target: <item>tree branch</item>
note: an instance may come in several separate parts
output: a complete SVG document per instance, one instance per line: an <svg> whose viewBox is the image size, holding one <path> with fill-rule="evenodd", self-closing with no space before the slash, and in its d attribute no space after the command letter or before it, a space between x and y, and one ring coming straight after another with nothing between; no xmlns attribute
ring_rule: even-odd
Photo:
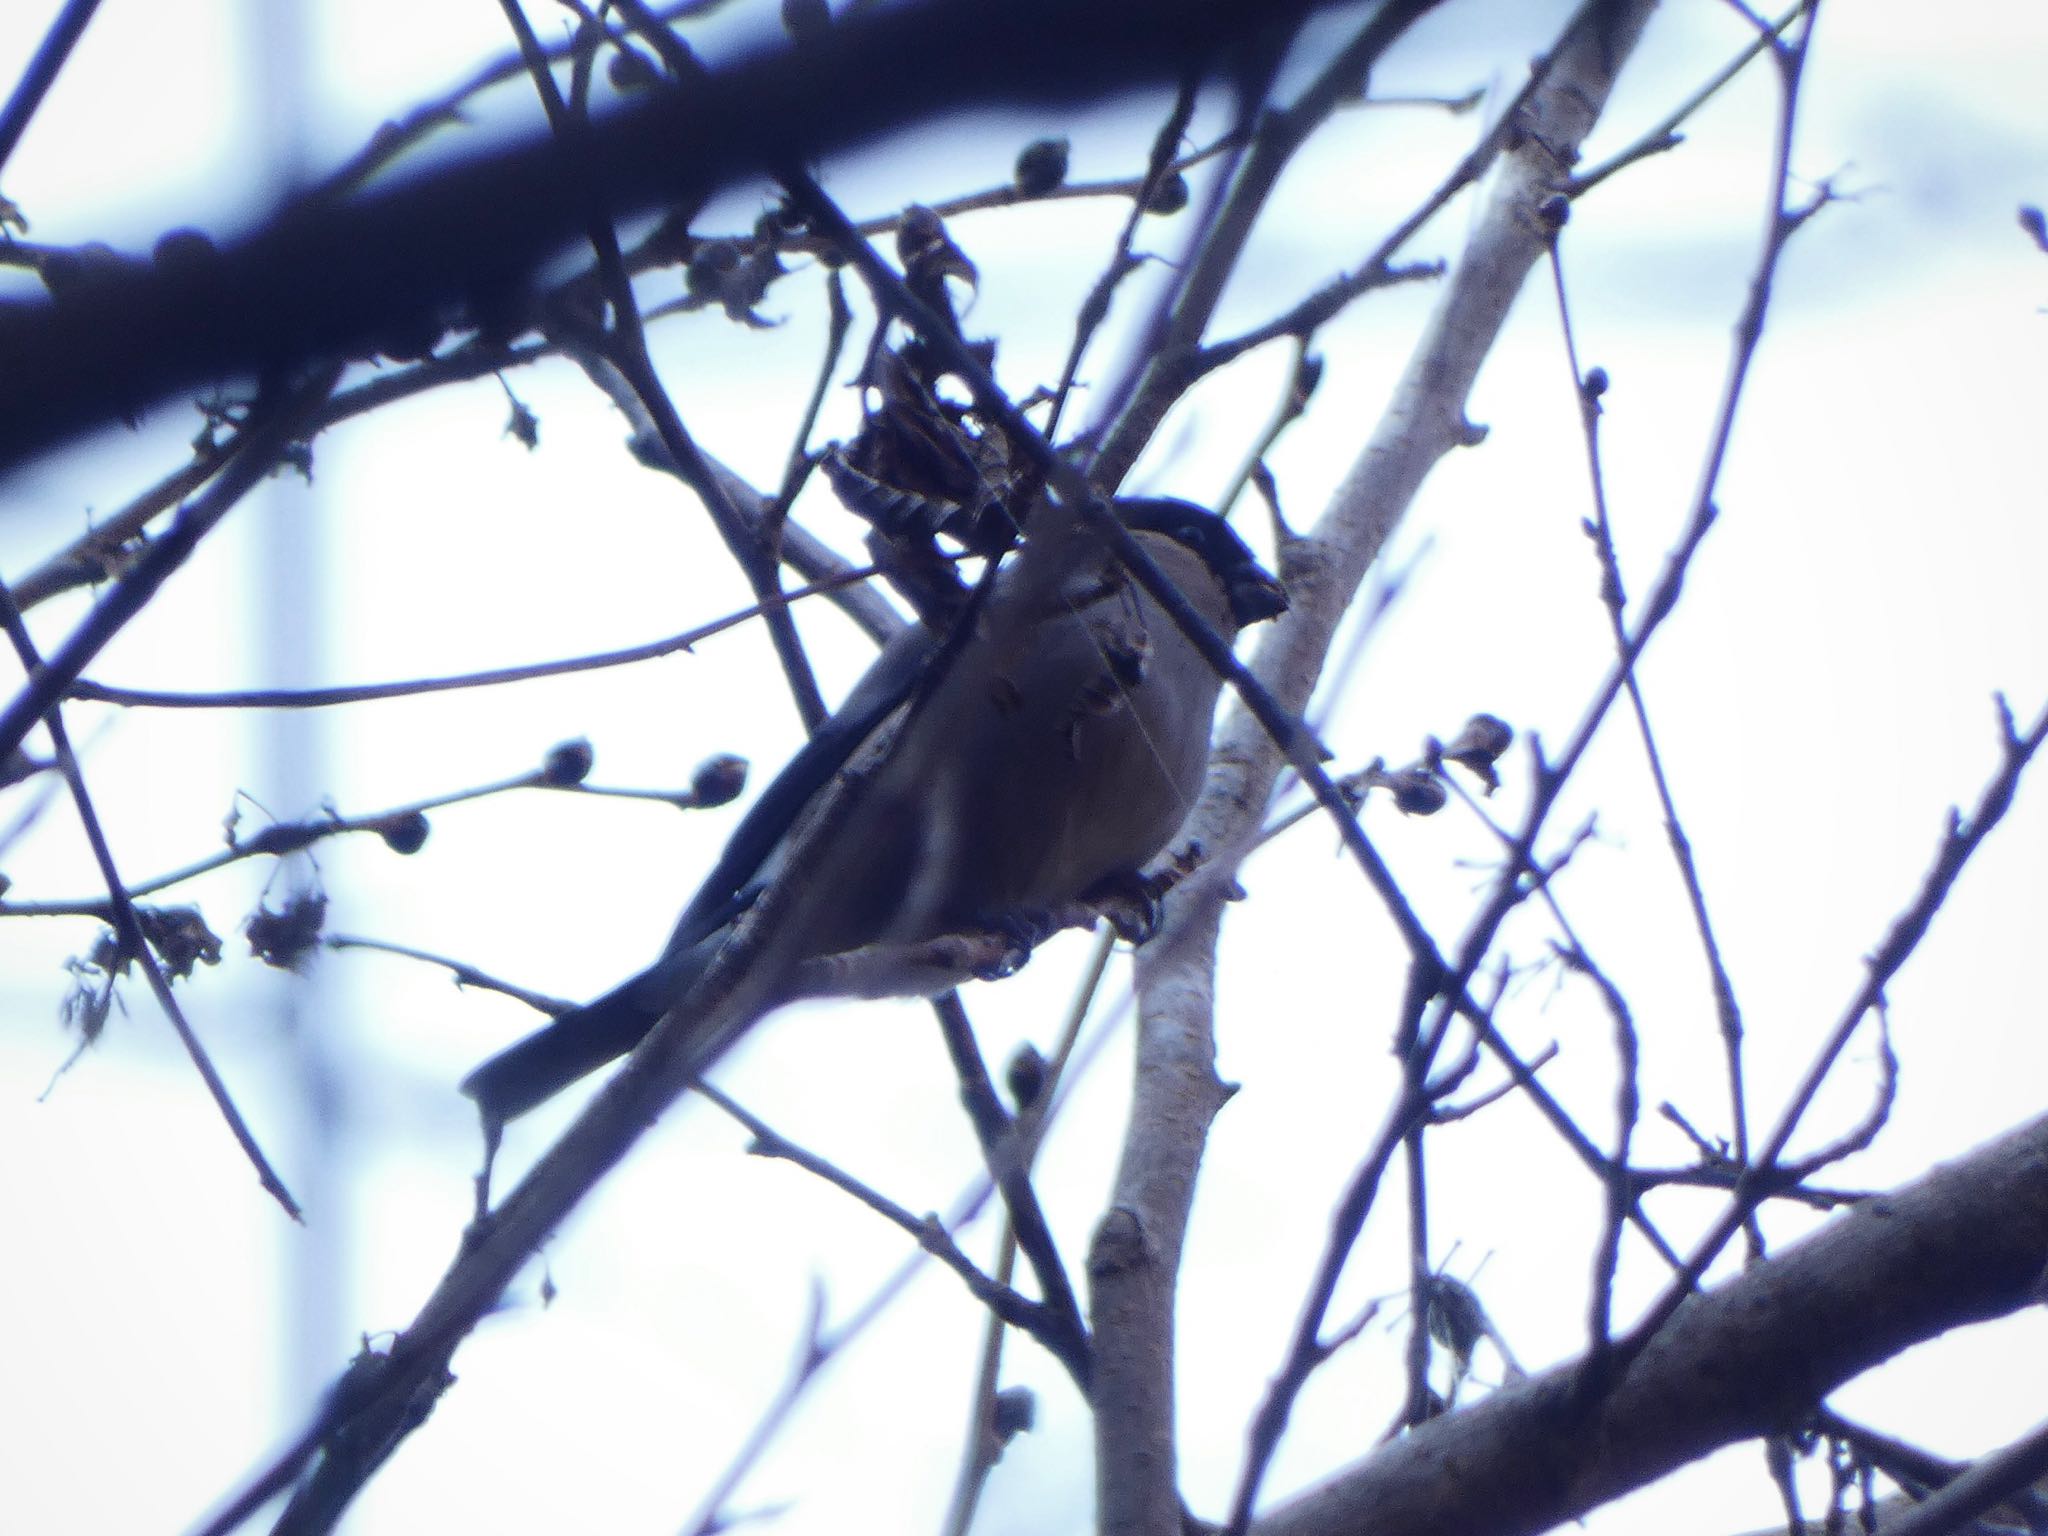
<svg viewBox="0 0 2048 1536"><path fill-rule="evenodd" d="M1213 1070L1212 990L1215 940L1228 877L1254 839L1286 753L1248 708L1233 708L1214 752L1207 790L1185 830L1210 853L1216 875L1196 877L1169 900L1163 931L1139 953L1141 1016L1138 1067L1130 1129L1112 1201L1090 1258L1097 1357L1098 1481L1105 1530L1153 1529L1173 1486L1173 1305L1180 1248L1209 1121L1222 1100ZM1533 211L1561 173L1558 161L1590 128L1649 11L1647 0L1593 8L1602 24L1574 24L1529 107L1530 132L1507 158L1499 184L1392 401L1347 483L1313 533L1283 551L1283 576L1293 605L1258 645L1252 672L1283 708L1297 713L1305 704L1340 621L1368 569L1434 463L1469 437L1461 406L1526 274L1546 245Z"/></svg>
<svg viewBox="0 0 2048 1536"><path fill-rule="evenodd" d="M1452 1529L1464 1536L1525 1536L1563 1524L1722 1445L1772 1431L1857 1374L1954 1327L2007 1315L2042 1299L2043 1254L2048 1252L2048 1117L2042 1117L1888 1195L1866 1201L1813 1236L1682 1305L1656 1337L1588 1399L1573 1403L1584 1364L1571 1361L1419 1429L1273 1511L1253 1527L1257 1536L1430 1536Z"/></svg>
<svg viewBox="0 0 2048 1536"><path fill-rule="evenodd" d="M586 183L564 186L556 146L545 132L339 203L323 200L295 207L254 234L185 269L123 263L95 283L90 305L23 302L0 306L0 339L10 363L0 382L0 472L86 428L187 386L306 356L364 351L397 318L456 303L501 320L520 311L519 293L538 266L582 233L593 198L616 217L689 202L768 167L860 143L889 128L959 110L1027 100L1070 103L1113 96L1178 73L1247 33L1308 14L1318 0L1217 0L1193 8L1173 0L1045 0L1031 7L957 5L948 0L914 0L841 18L818 46L760 48L680 89L659 90L590 126Z"/></svg>

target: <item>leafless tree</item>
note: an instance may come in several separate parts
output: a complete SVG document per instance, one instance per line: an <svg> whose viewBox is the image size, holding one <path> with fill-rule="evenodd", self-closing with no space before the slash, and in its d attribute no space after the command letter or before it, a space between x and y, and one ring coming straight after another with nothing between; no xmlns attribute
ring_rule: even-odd
<svg viewBox="0 0 2048 1536"><path fill-rule="evenodd" d="M832 603L877 639L902 622L871 577L814 529L840 513L820 482L848 396L982 453L977 469L1036 504L1017 560L1060 531L1113 537L1102 499L1128 484L1219 381L1283 356L1265 422L1237 434L1244 467L1217 501L1271 551L1292 608L1248 640L1186 838L1201 859L1134 958L1135 1067L1109 1192L1085 1240L1063 1245L1033 1167L1102 1035L1078 1010L1010 1073L1006 1103L956 995L935 1005L986 1169L945 1215L922 1215L725 1093L665 1024L504 1191L480 1180L442 1279L395 1331L368 1342L299 1429L202 1528L329 1530L448 1392L461 1350L573 1214L672 1105L696 1093L739 1119L756 1152L793 1163L895 1224L915 1247L904 1275L937 1261L987 1312L947 1530L964 1532L1003 1453L1031 1426L1005 1357L1041 1348L1093 1424L1096 1523L1107 1532L1535 1532L1589 1513L1719 1446L1762 1447L1792 1526L1871 1517L1885 1530L2040 1522L2048 1440L2038 1433L1972 1466L1947 1460L1829 1406L1838 1386L1958 1325L2017 1314L2039 1300L2048 1263L2048 1120L1976 1128L1978 1151L1881 1192L1841 1176L1886 1130L1900 1082L1887 1013L1895 982L2012 804L2048 718L1996 708L1996 763L1870 941L1859 979L1804 1037L1809 1065L1758 1083L1749 1014L1689 832L1682 774L1673 772L1640 667L1713 539L1745 387L1766 344L1781 265L1839 188L1799 174L1799 111L1810 61L1826 45L1810 0L1773 19L1729 7L1742 24L1726 54L1596 164L1581 153L1650 27L1649 0L1586 0L1484 103L1478 95L1400 104L1462 125L1430 188L1343 271L1264 303L1255 323L1223 319L1284 177L1387 94L1381 69L1422 28L1469 9L1439 0L1320 6L1045 1L1030 8L783 0L782 33L705 63L687 41L716 4L563 1L569 24L503 0L511 50L440 100L422 103L248 235L168 234L147 258L85 245L0 244L45 291L0 309L0 461L15 473L81 432L197 396L205 424L186 462L0 587L0 608L24 672L0 716L10 795L54 819L56 784L85 833L99 891L7 891L0 918L89 919L101 930L63 1004L83 1052L138 977L172 1024L264 1189L300 1218L290 1179L211 1060L199 968L222 961L224 941L180 889L220 868L249 864L288 873L243 927L267 963L302 968L315 949L394 949L547 1011L566 1005L471 963L328 931L325 892L303 861L334 840L372 833L400 855L418 849L430 814L519 788L591 793L592 753L568 742L531 772L371 812L232 826L213 857L140 879L102 827L68 720L108 707L237 712L365 704L589 672L674 653L733 623L761 624L805 726L826 715L797 600ZM201 695L119 688L87 676L102 651L271 476L313 470L341 425L495 376L511 402L507 431L536 450L520 379L579 377L630 423L632 456L688 490L753 600L739 616L627 651L378 685ZM1262 1400L1240 1405L1242 1461L1223 1504L1187 1496L1175 1383L1190 1344L1176 1338L1198 1175L1235 1089L1218 1076L1218 949L1261 849L1321 833L1343 848L1345 890L1370 893L1374 954L1389 958L1329 1011L1363 1024L1392 1065L1360 1079L1350 1167L1323 1171L1328 1222ZM1543 724L1466 702L1438 733L1367 761L1332 763L1318 734L1347 677L1346 640L1399 596L1388 550L1432 470L1488 436L1467 417L1516 302L1544 305L1590 488L1581 497L1607 655L1569 683L1577 715ZM1774 150L1694 492L1653 570L1610 514L1603 371L1575 342L1572 231L1630 180L1658 174L1730 83L1768 80ZM1586 764L1630 761L1671 847L1631 854L1632 879L1676 884L1721 1080L1710 1126L1646 1117L1639 1058L1658 1026L1599 925L1574 913L1575 876L1601 822L1588 806ZM1491 1241L1446 1147L1467 1121L1496 1126L1494 1157L1560 1159L1576 1171L1558 1197L1597 1210L1582 1251L1551 1256L1585 1278L1578 1348L1526 1373L1473 1267L1446 1264L1451 1239ZM1169 104L1119 178L1072 181L1056 138L1027 143L1010 184L938 188L906 157L883 211L845 211L832 157L903 126L994 102L1040 107L1143 96ZM975 215L1093 200L1127 211L1073 314L1057 377L1028 379L950 297L978 281ZM784 294L824 295L815 375L783 382L805 404L781 474L753 484L687 424L673 387L691 327L769 328ZM1320 508L1304 508L1275 464L1286 437L1331 408L1319 388L1341 325L1372 304L1428 289L1377 419L1339 422L1352 467ZM1367 1335L1392 1337L1392 1422L1359 1426L1349 1453L1309 1488L1276 1493L1273 1465L1306 1391ZM900 1296L902 1277L830 1323L822 1295L784 1389L686 1528L713 1532L824 1366ZM781 983L786 903L764 901L691 1004L750 1020ZM91 5L69 7L0 121L0 169ZM479 154L458 126L479 102L538 101L531 136ZM1367 1244L1406 1256L1399 1294L1361 1302L1345 1284ZM734 764L710 759L671 804L726 804L740 788ZM1452 870L1452 849L1410 835L1457 825L1487 849L1483 868ZM758 189L759 220L728 230L706 213L721 192ZM1544 1008L1560 998L1600 1023L1548 1045ZM890 400L889 361L919 348L926 385ZM957 1235L992 1198L1002 1238L977 1246ZM935 497L941 488L901 468L882 491ZM833 833L829 809L804 833L794 871ZM1644 1146L1682 1132L1692 1155L1653 1163ZM1259 1012L1259 984L1231 988L1220 1013Z"/></svg>

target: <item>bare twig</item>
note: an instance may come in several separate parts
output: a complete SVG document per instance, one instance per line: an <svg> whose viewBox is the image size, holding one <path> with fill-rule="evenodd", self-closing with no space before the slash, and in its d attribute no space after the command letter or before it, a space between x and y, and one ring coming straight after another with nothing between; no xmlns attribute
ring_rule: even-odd
<svg viewBox="0 0 2048 1536"><path fill-rule="evenodd" d="M495 992L524 1003L553 1018L570 1011L577 1005L568 1000L533 991L482 971L468 963L395 942L342 934L329 934L322 940L327 948L338 951L356 949L386 953L447 969L457 986Z"/></svg>
<svg viewBox="0 0 2048 1536"><path fill-rule="evenodd" d="M1881 1528L1885 1536L1940 1536L1960 1529L2024 1490L2035 1489L2048 1470L2048 1425L2044 1423L2000 1450L1980 1459L1915 1506L1885 1520Z"/></svg>
<svg viewBox="0 0 2048 1536"><path fill-rule="evenodd" d="M0 712L0 762L17 750L30 729L65 693L100 650L147 604L161 585L186 559L236 503L268 474L321 402L328 397L341 370L330 365L301 385L269 403L260 402L229 460L206 490L178 513L167 530L136 560L56 651L44 660L20 692Z"/></svg>
<svg viewBox="0 0 2048 1536"><path fill-rule="evenodd" d="M1260 469L1283 433L1303 414L1322 374L1323 358L1310 354L1308 337L1296 337L1293 361L1281 394L1267 423L1247 450L1238 470L1217 500L1217 509L1227 516Z"/></svg>
<svg viewBox="0 0 2048 1536"><path fill-rule="evenodd" d="M1432 1416L1434 1407L1429 1379L1431 1352L1426 1299L1433 1274L1429 1258L1429 1207L1424 1135L1432 1117L1418 1117L1404 1135L1404 1180L1407 1196L1407 1239L1409 1259L1410 1326L1406 1352L1407 1393L1398 1418L1402 1428L1420 1423ZM1412 1053L1403 1061L1404 1095L1415 1096L1417 1089L1414 1079L1420 1068Z"/></svg>
<svg viewBox="0 0 2048 1536"><path fill-rule="evenodd" d="M1004 1157L1027 1171L1071 1084L1068 1068L1076 1062L1081 1029L1104 977L1116 937L1107 924L1098 935L1077 986L1050 1060L1044 1061L1028 1101L1019 1102ZM944 1529L945 1536L966 1536L986 1480L1007 1443L996 1421L1000 1367L1006 1334L1002 1321L992 1315L986 1323L970 1410L970 1422ZM1006 1220L999 1247L995 1277L1009 1284L1017 1249L1016 1228ZM1093 1054L1083 1054L1077 1059L1084 1068Z"/></svg>
<svg viewBox="0 0 2048 1536"><path fill-rule="evenodd" d="M725 1514L726 1506L747 1475L764 1454L811 1383L845 1344L846 1334L827 1335L824 1329L825 1296L821 1285L814 1281L804 1324L803 1339L779 1390L760 1414L746 1441L700 1500L697 1509L681 1528L684 1536L717 1536L733 1526Z"/></svg>
<svg viewBox="0 0 2048 1536"><path fill-rule="evenodd" d="M829 272L824 282L829 306L826 342L815 383L791 443L783 477L768 512L766 539L778 557L783 525L817 459L808 448L851 327L852 315L839 272Z"/></svg>
<svg viewBox="0 0 2048 1536"><path fill-rule="evenodd" d="M219 468L236 445L211 443L195 452L193 459L169 474L12 584L14 601L24 613L52 597L79 586L95 584L119 573L133 557L130 545L151 521L200 488Z"/></svg>
<svg viewBox="0 0 2048 1536"><path fill-rule="evenodd" d="M1735 1159L1742 1164L1749 1160L1749 1131L1742 1049L1744 1032L1741 1008L1713 926L1689 837L1685 831L1649 716L1638 673L1632 668L1625 677L1625 689L1646 764L1662 813L1666 832L1705 959L1724 1051ZM1580 413L1594 513L1585 526L1600 564L1602 604L1617 651L1626 648L1625 588L1615 548L1599 446L1599 396L1604 383L1582 370L1566 294L1561 253L1554 239L1549 259L1565 352ZM1752 1257L1764 1251L1761 1231L1751 1227Z"/></svg>
<svg viewBox="0 0 2048 1536"><path fill-rule="evenodd" d="M1592 1400L1573 1396L1583 1365L1571 1360L1438 1419L1348 1465L1259 1519L1259 1536L1324 1536L1333 1531L1372 1531L1375 1536L1424 1536L1453 1529L1471 1536L1523 1536L1556 1528L1717 1448L1781 1426L1788 1414L1904 1350L1971 1321L2011 1315L2039 1300L2042 1252L2048 1252L2048 1120L2039 1119L1856 1210L1686 1304L1653 1343Z"/></svg>
<svg viewBox="0 0 2048 1536"><path fill-rule="evenodd" d="M1631 1354L1639 1352L1676 1311L1679 1303L1748 1216L1763 1189L1767 1189L1796 1130L1839 1055L1867 1015L1876 1009L1891 981L1915 951L1969 860L2010 808L2020 778L2048 738L2048 706L2020 736L2002 699L1998 700L2004 760L1988 782L1968 819L1953 809L1933 864L1921 888L1865 963L1866 976L1822 1044L1745 1176L1739 1178L1726 1208L1694 1250L1680 1274L1633 1329L1624 1346Z"/></svg>
<svg viewBox="0 0 2048 1536"><path fill-rule="evenodd" d="M1112 250L1111 257L1077 312L1073 337L1054 392L1044 432L1047 439L1054 439L1081 361L1097 329L1107 317L1114 292L1142 263L1132 252L1132 243L1148 207L1169 173L1169 168L1193 115L1198 92L1198 79L1183 79L1169 113L1154 138L1145 172L1139 179L1139 189Z"/></svg>
<svg viewBox="0 0 2048 1536"><path fill-rule="evenodd" d="M867 581L878 574L873 566L850 569L821 581L780 593L766 605L756 604L681 633L642 644L583 656L438 677L303 689L255 689L194 692L125 688L80 678L70 689L71 698L125 706L172 709L289 709L320 708L507 684L627 665L691 651L697 644L760 616L768 605L785 605Z"/></svg>
<svg viewBox="0 0 2048 1536"><path fill-rule="evenodd" d="M45 96L98 7L98 0L68 0L53 20L0 113L0 169L4 167Z"/></svg>
<svg viewBox="0 0 2048 1536"><path fill-rule="evenodd" d="M1675 148L1685 141L1677 130L1757 57L1770 50L1776 37L1781 36L1808 7L1802 0L1736 55L1731 61L1663 118L1627 146L1597 166L1572 177L1570 195L1577 198L1617 172L1640 161Z"/></svg>
<svg viewBox="0 0 2048 1536"><path fill-rule="evenodd" d="M563 102L544 53L517 0L501 0L501 7L517 40L570 173L586 188L585 234L596 254L600 284L611 307L612 331L599 339L599 349L624 378L646 412L668 456L702 503L753 592L806 731L815 731L828 713L795 627L779 596L778 567L766 544L749 525L685 427L652 362L633 289L607 204L597 189L589 120ZM641 7L646 26L660 25Z"/></svg>
<svg viewBox="0 0 2048 1536"><path fill-rule="evenodd" d="M85 835L107 890L107 918L118 938L117 958L107 964L109 988L124 956L135 960L229 1129L258 1176L261 1185L294 1221L304 1222L301 1209L262 1150L176 998L146 934L130 892L124 887L62 718L61 707L54 704L42 718ZM25 668L34 673L42 663L17 606L0 584L0 620Z"/></svg>
<svg viewBox="0 0 2048 1536"><path fill-rule="evenodd" d="M128 897L148 896L249 858L289 856L334 836L369 833L385 838L399 848L426 836L421 818L429 811L526 788L576 789L556 781L558 770L545 765L490 783L448 792L375 813L350 817L334 813L301 822L274 822L247 839L238 840L219 852L126 888ZM90 916L111 919L109 903L94 897L43 901L0 902L0 917Z"/></svg>
<svg viewBox="0 0 2048 1536"><path fill-rule="evenodd" d="M1014 1123L998 1099L957 994L949 993L933 1001L940 1031L961 1086L962 1097L992 1176L1002 1193L1016 1240L1032 1267L1051 1325L1032 1330L1087 1394L1092 1376L1091 1351L1079 1304L1044 1213L1011 1133Z"/></svg>
<svg viewBox="0 0 2048 1536"><path fill-rule="evenodd" d="M1862 1120L1831 1141L1805 1157L1780 1165L1778 1181L1794 1189L1815 1172L1869 1148L1889 1120L1898 1089L1899 1063L1892 1042L1889 1007L1881 994L1873 1004L1878 1036L1879 1075L1877 1091Z"/></svg>
<svg viewBox="0 0 2048 1536"><path fill-rule="evenodd" d="M1310 1375L1329 1355L1319 1336L1343 1264L1372 1207L1380 1183L1393 1156L1428 1110L1426 1096L1403 1090L1373 1140L1371 1149L1348 1183L1330 1218L1332 1234L1324 1249L1283 1362L1250 1424L1245 1462L1237 1483L1225 1528L1226 1536L1240 1536L1248 1527L1257 1493L1299 1394Z"/></svg>
<svg viewBox="0 0 2048 1536"><path fill-rule="evenodd" d="M1044 1304L1030 1300L1005 1284L986 1275L967 1258L935 1215L918 1216L830 1160L787 1138L712 1084L699 1081L695 1090L752 1133L755 1142L748 1150L758 1156L786 1161L844 1192L902 1230L961 1279L971 1294L1003 1321L1038 1336L1059 1324Z"/></svg>
<svg viewBox="0 0 2048 1536"><path fill-rule="evenodd" d="M1631 1142L1641 1111L1639 1038L1631 1009L1616 983L1577 945L1558 953L1570 970L1587 977L1598 991L1613 1027L1617 1068L1614 1147L1607 1160L1606 1211L1592 1279L1586 1356L1589 1371L1601 1370L1611 1339L1613 1292L1618 1267L1622 1232L1638 1195L1628 1176Z"/></svg>
<svg viewBox="0 0 2048 1536"><path fill-rule="evenodd" d="M649 91L593 124L585 180L565 187L552 139L528 137L334 204L315 201L219 252L199 273L120 272L82 312L38 303L8 313L9 370L0 380L0 469L91 424L185 386L272 360L361 350L398 314L415 315L480 296L506 297L586 222L592 196L617 216L670 206L754 174L767 158L823 154L889 126L1000 96L1076 102L1170 77L1248 32L1301 17L1319 0L1230 0L1194 11L1165 0L1129 0L1110 8L1085 0L1050 0L1027 11L916 0L841 18L826 46L746 54L683 90Z"/></svg>

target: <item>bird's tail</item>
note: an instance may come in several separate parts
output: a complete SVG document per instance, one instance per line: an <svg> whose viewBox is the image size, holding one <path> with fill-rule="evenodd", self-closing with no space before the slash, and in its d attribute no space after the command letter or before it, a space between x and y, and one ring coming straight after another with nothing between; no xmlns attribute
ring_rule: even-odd
<svg viewBox="0 0 2048 1536"><path fill-rule="evenodd" d="M686 989L691 976L678 974L677 957L671 957L584 1006L569 1011L485 1061L461 1082L461 1091L474 1100L487 1124L502 1124L529 1111L583 1077L633 1049L658 1023L669 1004Z"/></svg>

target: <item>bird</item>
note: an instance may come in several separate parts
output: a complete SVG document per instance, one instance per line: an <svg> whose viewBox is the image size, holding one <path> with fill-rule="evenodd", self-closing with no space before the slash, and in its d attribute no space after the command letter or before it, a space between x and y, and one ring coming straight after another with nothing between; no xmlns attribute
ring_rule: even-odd
<svg viewBox="0 0 2048 1536"><path fill-rule="evenodd" d="M1215 669L1099 537L1076 527L1058 551L1064 568L1029 591L1016 561L1000 566L984 603L971 603L949 631L916 622L891 639L837 709L757 798L684 911L657 962L591 1003L565 1013L485 1061L460 1083L492 1133L637 1045L701 976L744 914L776 881L800 818L857 754L864 767L858 793L830 834L841 854L806 866L797 960L986 931L1035 937L1041 917L1077 900L1133 894L1137 873L1168 846L1200 789L1221 681ZM1223 518L1193 503L1167 498L1121 498L1112 504L1140 546L1222 640L1285 609L1285 592ZM700 1042L699 1071L732 1041Z"/></svg>

